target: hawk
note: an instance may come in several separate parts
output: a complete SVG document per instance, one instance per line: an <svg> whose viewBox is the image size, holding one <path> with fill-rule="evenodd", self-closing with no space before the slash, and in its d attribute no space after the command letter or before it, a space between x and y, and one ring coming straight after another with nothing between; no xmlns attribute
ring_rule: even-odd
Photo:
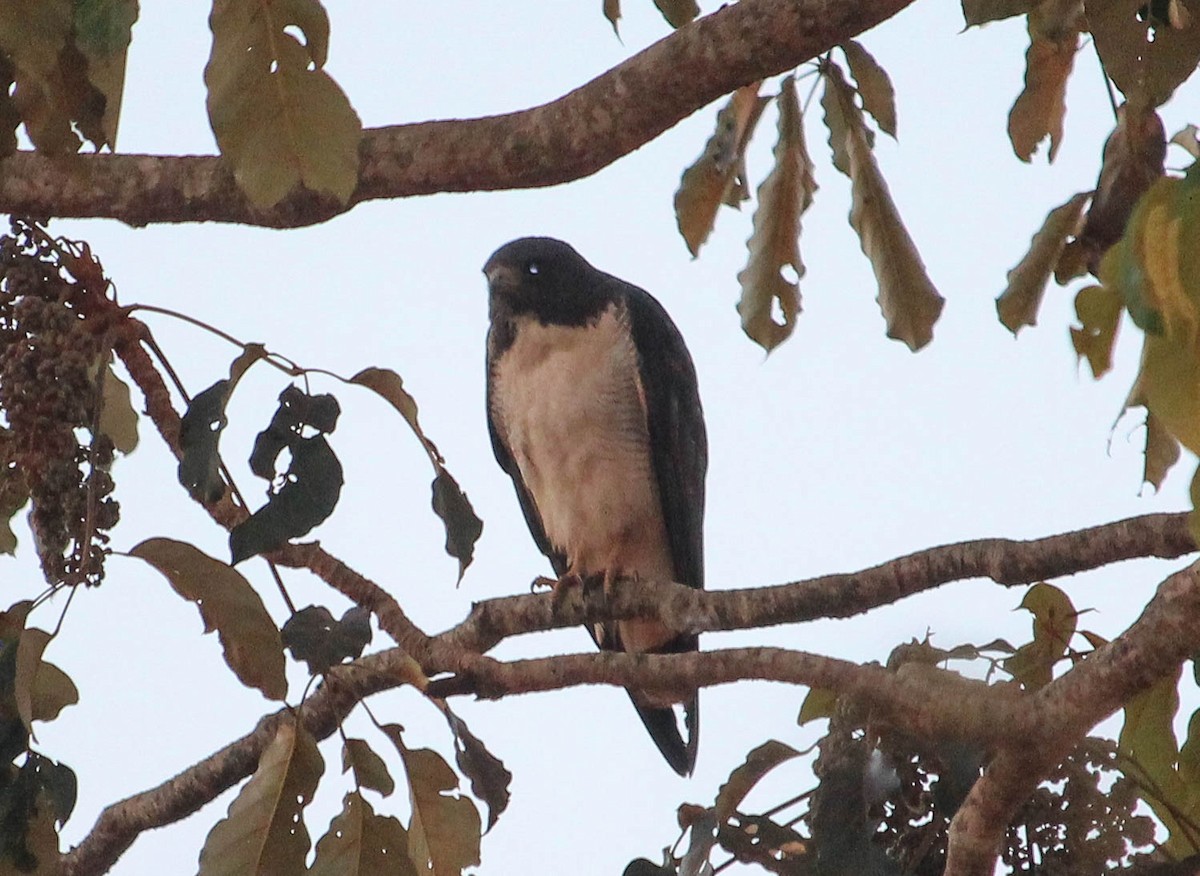
<svg viewBox="0 0 1200 876"><path fill-rule="evenodd" d="M489 286L490 327L487 343L487 416L495 457L512 480L532 536L560 578L668 580L703 589L703 523L707 441L694 366L679 331L659 302L644 290L593 267L568 244L551 238L530 237L512 241L496 251L483 267ZM699 713L695 691L684 704L685 740L673 707L630 689L633 704L666 761L680 775L691 774L697 753ZM632 619L598 624L590 632L600 649L638 653L677 653L697 650L697 635L676 635L656 620Z"/></svg>

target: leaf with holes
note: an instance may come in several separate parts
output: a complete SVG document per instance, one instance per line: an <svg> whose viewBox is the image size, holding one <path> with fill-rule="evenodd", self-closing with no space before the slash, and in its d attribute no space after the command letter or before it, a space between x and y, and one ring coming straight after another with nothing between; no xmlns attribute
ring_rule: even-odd
<svg viewBox="0 0 1200 876"><path fill-rule="evenodd" d="M263 876L305 872L305 860L310 847L310 838L302 817L304 810L311 801L324 767L316 742L294 715L288 712L279 723L274 737L261 755L255 772L230 805L226 816L210 830L200 855L199 876Z"/></svg>
<svg viewBox="0 0 1200 876"><path fill-rule="evenodd" d="M1120 297L1107 287L1093 285L1080 290L1075 299L1075 309L1080 326L1071 326L1070 333L1075 351L1081 359L1086 358L1094 378L1098 379L1111 369L1113 348L1124 307Z"/></svg>
<svg viewBox="0 0 1200 876"><path fill-rule="evenodd" d="M458 782L454 772L438 754L428 749L408 749L403 742L399 725L391 724L381 728L400 752L408 778L412 807L412 819L409 828L409 855L423 873L428 869L434 876L458 876L465 867L479 865L481 825L477 809L467 797L457 796Z"/></svg>
<svg viewBox="0 0 1200 876"><path fill-rule="evenodd" d="M1065 203L1051 210L1040 228L1032 238L1029 250L1017 265L1007 273L1007 287L996 300L997 313L1002 324L1016 335L1023 326L1034 326L1047 284L1069 236L1078 232L1083 209L1090 197L1089 193L1079 193Z"/></svg>
<svg viewBox="0 0 1200 876"><path fill-rule="evenodd" d="M1154 15L1155 4L1148 4L1143 0L1085 0L1084 4L1090 31L1105 72L1128 99L1155 106L1165 103L1179 85L1192 75L1200 61L1200 29L1194 22L1188 27L1179 27ZM1193 20L1200 11L1194 3L1188 3Z"/></svg>
<svg viewBox="0 0 1200 876"><path fill-rule="evenodd" d="M789 337L801 308L798 280L806 273L798 245L803 214L811 204L817 187L812 172L813 166L805 143L802 118L794 80L789 76L783 83L778 99L779 109L778 138L774 151L775 165L758 190L758 205L753 220L753 231L747 242L748 264L738 275L741 297L737 306L743 329L749 337L769 352ZM789 268L795 273L795 280L787 279L782 272ZM773 316L774 307L779 307L780 321Z"/></svg>
<svg viewBox="0 0 1200 876"><path fill-rule="evenodd" d="M822 101L836 167L850 177L852 200L849 222L859 236L862 249L871 263L879 288L877 300L887 324L887 337L904 341L914 352L930 342L933 327L941 313L944 301L929 278L919 254L906 230L871 151L871 142L859 108L841 70L836 64L828 63L821 66L825 84Z"/></svg>
<svg viewBox="0 0 1200 876"><path fill-rule="evenodd" d="M190 544L165 538L153 538L142 542L130 551L130 555L142 559L160 571L179 595L197 604L207 632L217 630L226 661L242 683L259 690L269 699L282 700L286 695L287 687L282 644L279 633L258 595L244 578L230 566L206 555Z"/></svg>
<svg viewBox="0 0 1200 876"><path fill-rule="evenodd" d="M674 198L674 204L678 228L690 253L695 257L713 229L717 213L722 203L726 203L737 179L747 145L767 100L758 96L760 84L756 82L735 91L717 116L715 131L698 159L684 171Z"/></svg>
<svg viewBox="0 0 1200 876"><path fill-rule="evenodd" d="M328 15L317 0L287 0L266 4L250 0L216 0L209 22L213 35L212 51L205 72L209 120L223 158L230 166L238 185L257 208L269 209L298 185L346 203L357 185L361 122L342 90L324 69L329 35ZM291 28L301 31L302 40L292 35Z"/></svg>
<svg viewBox="0 0 1200 876"><path fill-rule="evenodd" d="M408 837L406 831L397 819L387 816L377 815L369 804L359 793L352 792L345 795L342 812L332 820L327 833L317 842L315 859L306 876L417 876L417 871L407 853Z"/></svg>

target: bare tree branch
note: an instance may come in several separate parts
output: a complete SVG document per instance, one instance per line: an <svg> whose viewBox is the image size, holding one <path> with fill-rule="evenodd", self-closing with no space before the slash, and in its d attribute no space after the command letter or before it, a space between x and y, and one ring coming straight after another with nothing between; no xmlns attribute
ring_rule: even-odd
<svg viewBox="0 0 1200 876"><path fill-rule="evenodd" d="M686 26L576 90L548 104L525 111L477 119L436 121L367 130L360 145L360 181L347 206L307 191L296 191L270 210L253 209L217 156L90 155L81 157L82 172L74 173L38 154L18 153L5 160L0 178L0 212L38 216L115 218L131 224L213 221L282 228L317 224L364 201L436 193L529 188L553 185L588 176L647 143L689 115L740 86L794 68L895 15L913 0L742 0Z"/></svg>
<svg viewBox="0 0 1200 876"><path fill-rule="evenodd" d="M524 595L493 599L475 604L467 620L436 638L454 649L485 653L505 638L518 634L586 624L612 618L655 617L677 632L704 632L754 628L826 618L846 618L955 581L986 577L1006 586L1019 586L1099 568L1123 560L1148 557L1175 558L1196 551L1185 513L1145 515L1034 540L980 539L923 550L856 573L830 575L789 584L718 591L699 591L673 583L615 581L607 598L599 588L573 588L557 593L553 600L547 595Z"/></svg>

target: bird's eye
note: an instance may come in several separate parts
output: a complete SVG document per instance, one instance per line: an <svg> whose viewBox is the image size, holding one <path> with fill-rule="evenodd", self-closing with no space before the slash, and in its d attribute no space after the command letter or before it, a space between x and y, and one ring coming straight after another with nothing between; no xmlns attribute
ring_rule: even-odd
<svg viewBox="0 0 1200 876"><path fill-rule="evenodd" d="M526 272L531 275L536 275L540 273L540 264L536 261L531 261L526 264Z"/></svg>

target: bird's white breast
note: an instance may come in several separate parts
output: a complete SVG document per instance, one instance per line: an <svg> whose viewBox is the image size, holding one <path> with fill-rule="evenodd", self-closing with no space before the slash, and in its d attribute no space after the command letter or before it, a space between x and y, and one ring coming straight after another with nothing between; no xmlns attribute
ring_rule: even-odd
<svg viewBox="0 0 1200 876"><path fill-rule="evenodd" d="M614 303L595 323L580 327L544 325L529 317L517 323L514 342L492 367L494 422L501 431L536 506L549 541L566 556L571 571L585 576L606 572L670 581L674 574L650 452L645 405L636 352L623 307ZM629 650L643 650L628 641Z"/></svg>

